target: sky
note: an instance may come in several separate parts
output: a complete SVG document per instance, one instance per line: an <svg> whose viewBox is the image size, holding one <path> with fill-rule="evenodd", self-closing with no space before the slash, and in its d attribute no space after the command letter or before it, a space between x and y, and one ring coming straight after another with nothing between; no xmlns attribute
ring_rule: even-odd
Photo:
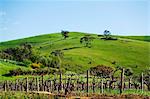
<svg viewBox="0 0 150 99"><path fill-rule="evenodd" d="M0 0L0 42L11 40L28 37L38 35L52 33L60 32L62 30L73 31L77 31L90 33L103 34L104 29L105 30L109 30L113 35L150 35L150 4L149 0Z"/></svg>

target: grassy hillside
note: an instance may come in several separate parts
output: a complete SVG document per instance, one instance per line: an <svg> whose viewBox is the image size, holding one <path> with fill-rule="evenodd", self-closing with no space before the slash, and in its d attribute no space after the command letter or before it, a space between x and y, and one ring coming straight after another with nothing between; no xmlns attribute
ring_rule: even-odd
<svg viewBox="0 0 150 99"><path fill-rule="evenodd" d="M121 39L115 41L107 40L102 40L98 38L96 34L90 34L95 38L92 43L92 47L91 48L87 48L80 44L80 38L84 36L86 34L82 33L76 32L71 32L66 40L65 41L60 33L42 35L28 38L21 39L5 42L1 42L0 45L0 50L11 47L15 47L24 42L28 42L32 44L36 50L37 50L43 54L43 55L48 56L52 50L60 49L63 50L64 54L63 64L66 64L62 67L68 70L69 70L77 72L81 72L84 71L90 67L99 65L100 64L106 65L114 67L115 65L111 63L116 60L116 65L118 65L126 67L131 67L135 73L139 73L149 67L150 67L150 48L149 50L150 43L145 41L133 40L125 38L119 38Z"/></svg>
<svg viewBox="0 0 150 99"><path fill-rule="evenodd" d="M137 40L150 42L150 36L120 36L121 38L125 38L130 39Z"/></svg>
<svg viewBox="0 0 150 99"><path fill-rule="evenodd" d="M9 70L20 68L25 69L29 69L29 68L17 65L5 62L1 61L0 62L0 82L2 80L6 80L10 79L13 80L15 78L13 77L7 77L3 76L4 74L9 73Z"/></svg>

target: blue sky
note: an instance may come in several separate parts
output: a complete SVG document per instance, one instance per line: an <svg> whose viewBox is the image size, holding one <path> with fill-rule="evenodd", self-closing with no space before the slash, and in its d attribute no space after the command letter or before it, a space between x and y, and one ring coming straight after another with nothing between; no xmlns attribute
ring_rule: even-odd
<svg viewBox="0 0 150 99"><path fill-rule="evenodd" d="M78 31L92 33L102 34L105 29L106 29L112 32L112 34L117 35L149 35L150 31L149 26L150 20L149 10L147 9L150 9L148 0L0 0L0 42L2 41L6 41L21 38L37 35L59 32L62 30L74 31Z"/></svg>

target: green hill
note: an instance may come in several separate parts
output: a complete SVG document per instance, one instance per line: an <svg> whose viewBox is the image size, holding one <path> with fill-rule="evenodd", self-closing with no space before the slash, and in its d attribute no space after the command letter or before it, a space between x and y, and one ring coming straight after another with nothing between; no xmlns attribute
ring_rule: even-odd
<svg viewBox="0 0 150 99"><path fill-rule="evenodd" d="M101 64L114 67L114 66L118 65L126 67L131 67L136 74L137 74L149 67L150 67L150 42L143 41L139 40L129 39L126 36L125 38L121 37L117 40L102 40L95 34L90 34L95 38L92 43L92 47L91 48L87 48L80 44L80 38L84 36L85 34L86 33L74 32L70 32L69 34L69 38L65 39L63 39L62 35L59 33L49 34L36 36L27 38L9 41L0 43L0 50L8 48L17 46L22 43L27 42L31 43L33 45L34 49L39 50L42 54L43 55L48 56L54 50L58 49L63 50L64 54L63 65L64 63L63 67L67 70L78 72L78 73L84 71L93 66L97 66L97 65ZM115 60L116 64L112 64ZM1 62L0 66L2 66Z"/></svg>
<svg viewBox="0 0 150 99"><path fill-rule="evenodd" d="M150 42L150 36L120 36L121 38L125 38L130 39L137 40Z"/></svg>
<svg viewBox="0 0 150 99"><path fill-rule="evenodd" d="M15 78L13 77L9 77L3 76L4 74L9 73L9 70L17 69L18 68L22 68L24 70L30 69L29 68L17 65L6 62L4 62L0 61L0 81L3 80L8 80L8 79L12 80Z"/></svg>

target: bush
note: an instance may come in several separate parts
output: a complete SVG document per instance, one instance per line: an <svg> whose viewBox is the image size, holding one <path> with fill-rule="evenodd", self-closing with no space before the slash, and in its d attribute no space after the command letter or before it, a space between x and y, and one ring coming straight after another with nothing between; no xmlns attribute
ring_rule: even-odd
<svg viewBox="0 0 150 99"><path fill-rule="evenodd" d="M12 48L8 48L1 51L0 54L0 58L7 59L15 60L18 61L23 62L25 58L26 59L30 59L32 55L32 45L27 43L24 43L20 45L20 46Z"/></svg>
<svg viewBox="0 0 150 99"><path fill-rule="evenodd" d="M125 74L126 76L130 76L133 75L133 70L131 68L127 68L126 70L125 68Z"/></svg>
<svg viewBox="0 0 150 99"><path fill-rule="evenodd" d="M114 37L110 37L106 38L104 37L100 39L109 40L116 40L118 39Z"/></svg>
<svg viewBox="0 0 150 99"><path fill-rule="evenodd" d="M32 62L30 60L26 59L22 62L27 66L30 65Z"/></svg>
<svg viewBox="0 0 150 99"><path fill-rule="evenodd" d="M112 75L114 70L113 69L113 68L106 66L102 65L98 65L98 66L90 68L90 73L95 76L100 76L101 77L108 78Z"/></svg>
<svg viewBox="0 0 150 99"><path fill-rule="evenodd" d="M11 76L24 75L40 75L53 74L58 72L58 69L52 68L45 68L41 69L29 70L22 70L21 68L17 68L19 69L10 70L8 74L4 74L3 76ZM65 72L63 71L62 71L63 73Z"/></svg>
<svg viewBox="0 0 150 99"><path fill-rule="evenodd" d="M31 68L35 69L39 69L41 66L41 64L39 63L32 63L31 66Z"/></svg>
<svg viewBox="0 0 150 99"><path fill-rule="evenodd" d="M11 70L10 69L9 73L10 76L23 75L23 70L21 68L17 68L19 69Z"/></svg>

